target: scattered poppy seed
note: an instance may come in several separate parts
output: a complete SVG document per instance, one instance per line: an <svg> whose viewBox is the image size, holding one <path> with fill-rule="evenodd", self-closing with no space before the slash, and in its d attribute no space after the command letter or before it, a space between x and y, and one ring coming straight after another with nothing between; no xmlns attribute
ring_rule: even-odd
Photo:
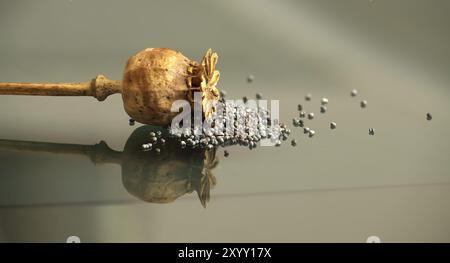
<svg viewBox="0 0 450 263"><path fill-rule="evenodd" d="M255 77L254 76L250 74L250 75L247 76L247 82L249 83L253 82Z"/></svg>

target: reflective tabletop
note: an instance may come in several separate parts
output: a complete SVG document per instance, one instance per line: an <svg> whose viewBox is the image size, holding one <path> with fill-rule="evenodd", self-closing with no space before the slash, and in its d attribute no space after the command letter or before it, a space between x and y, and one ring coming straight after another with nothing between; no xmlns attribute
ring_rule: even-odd
<svg viewBox="0 0 450 263"><path fill-rule="evenodd" d="M166 129L137 123L130 126L120 95L113 95L103 102L87 97L0 96L0 242L65 242L68 236L78 236L82 242L365 242L369 236L377 236L384 242L450 242L450 104L450 36L448 32L450 3L446 1L397 0L289 1L57 1L0 1L0 82L58 82L85 81L101 73L112 79L121 79L127 58L146 47L168 47L182 51L188 57L198 61L209 46L219 54L220 88L226 90L228 98L254 97L258 91L267 100L279 100L280 118L293 130L288 140L279 147L258 147L253 150L240 146L220 147L215 150L181 150L176 140L169 140L159 154L143 151L140 146L149 141L149 132ZM309 139L301 129L292 126L292 118L298 117L298 103L317 116L310 123L317 133ZM320 100L323 96L329 99L327 114L320 114ZM367 108L361 109L360 100L368 100ZM307 93L313 94L310 102L303 100ZM352 89L358 89L357 97L349 96ZM336 130L329 129L330 122L337 122ZM375 128L375 136L368 135L368 128ZM297 139L297 147L290 146L291 139ZM434 117L430 122L425 118L428 112ZM254 75L254 81L247 83L247 76Z"/></svg>

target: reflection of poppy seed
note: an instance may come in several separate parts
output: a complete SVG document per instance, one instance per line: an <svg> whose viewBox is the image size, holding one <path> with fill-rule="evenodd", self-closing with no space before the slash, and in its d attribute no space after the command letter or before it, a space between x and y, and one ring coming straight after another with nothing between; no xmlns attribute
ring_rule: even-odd
<svg viewBox="0 0 450 263"><path fill-rule="evenodd" d="M254 76L250 74L249 76L248 74L247 81L249 83L250 83L254 81Z"/></svg>
<svg viewBox="0 0 450 263"><path fill-rule="evenodd" d="M260 93L256 93L256 99L260 100L261 98L262 100L262 94Z"/></svg>
<svg viewBox="0 0 450 263"><path fill-rule="evenodd" d="M320 108L320 112L323 113L325 113L327 111L327 107L322 105Z"/></svg>
<svg viewBox="0 0 450 263"><path fill-rule="evenodd" d="M356 89L353 89L351 92L351 96L353 97L357 96L357 92L358 93Z"/></svg>
<svg viewBox="0 0 450 263"><path fill-rule="evenodd" d="M305 97L306 102L307 101L310 101L312 97L312 95L308 93Z"/></svg>
<svg viewBox="0 0 450 263"><path fill-rule="evenodd" d="M300 104L299 103L297 109L298 107L298 111L302 111L303 110L303 106Z"/></svg>
<svg viewBox="0 0 450 263"><path fill-rule="evenodd" d="M224 156L227 157L229 156L229 153L226 149L224 152Z"/></svg>
<svg viewBox="0 0 450 263"><path fill-rule="evenodd" d="M322 98L321 101L322 106L323 105L327 105L328 103L328 99L326 98Z"/></svg>

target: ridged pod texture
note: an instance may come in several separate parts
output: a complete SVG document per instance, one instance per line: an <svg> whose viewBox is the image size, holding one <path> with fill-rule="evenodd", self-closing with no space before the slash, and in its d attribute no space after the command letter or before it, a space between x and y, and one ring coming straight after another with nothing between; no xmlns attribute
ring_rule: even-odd
<svg viewBox="0 0 450 263"><path fill-rule="evenodd" d="M172 118L176 116L179 112L171 112L172 103L177 100L188 100L189 88L186 83L188 67L193 63L181 53L167 48L148 48L129 58L125 68L122 86L122 96L125 110L131 118L139 122L155 125L164 126L170 125Z"/></svg>

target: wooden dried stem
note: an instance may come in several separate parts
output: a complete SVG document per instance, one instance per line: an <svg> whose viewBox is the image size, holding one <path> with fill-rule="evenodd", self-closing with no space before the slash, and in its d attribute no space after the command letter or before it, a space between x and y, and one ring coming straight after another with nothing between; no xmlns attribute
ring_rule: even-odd
<svg viewBox="0 0 450 263"><path fill-rule="evenodd" d="M104 75L97 75L95 78L88 82L80 83L0 83L0 95L27 95L50 96L91 96L96 98L100 101L105 100L110 95L117 93L121 93L122 89L122 81L112 80L107 79Z"/></svg>

